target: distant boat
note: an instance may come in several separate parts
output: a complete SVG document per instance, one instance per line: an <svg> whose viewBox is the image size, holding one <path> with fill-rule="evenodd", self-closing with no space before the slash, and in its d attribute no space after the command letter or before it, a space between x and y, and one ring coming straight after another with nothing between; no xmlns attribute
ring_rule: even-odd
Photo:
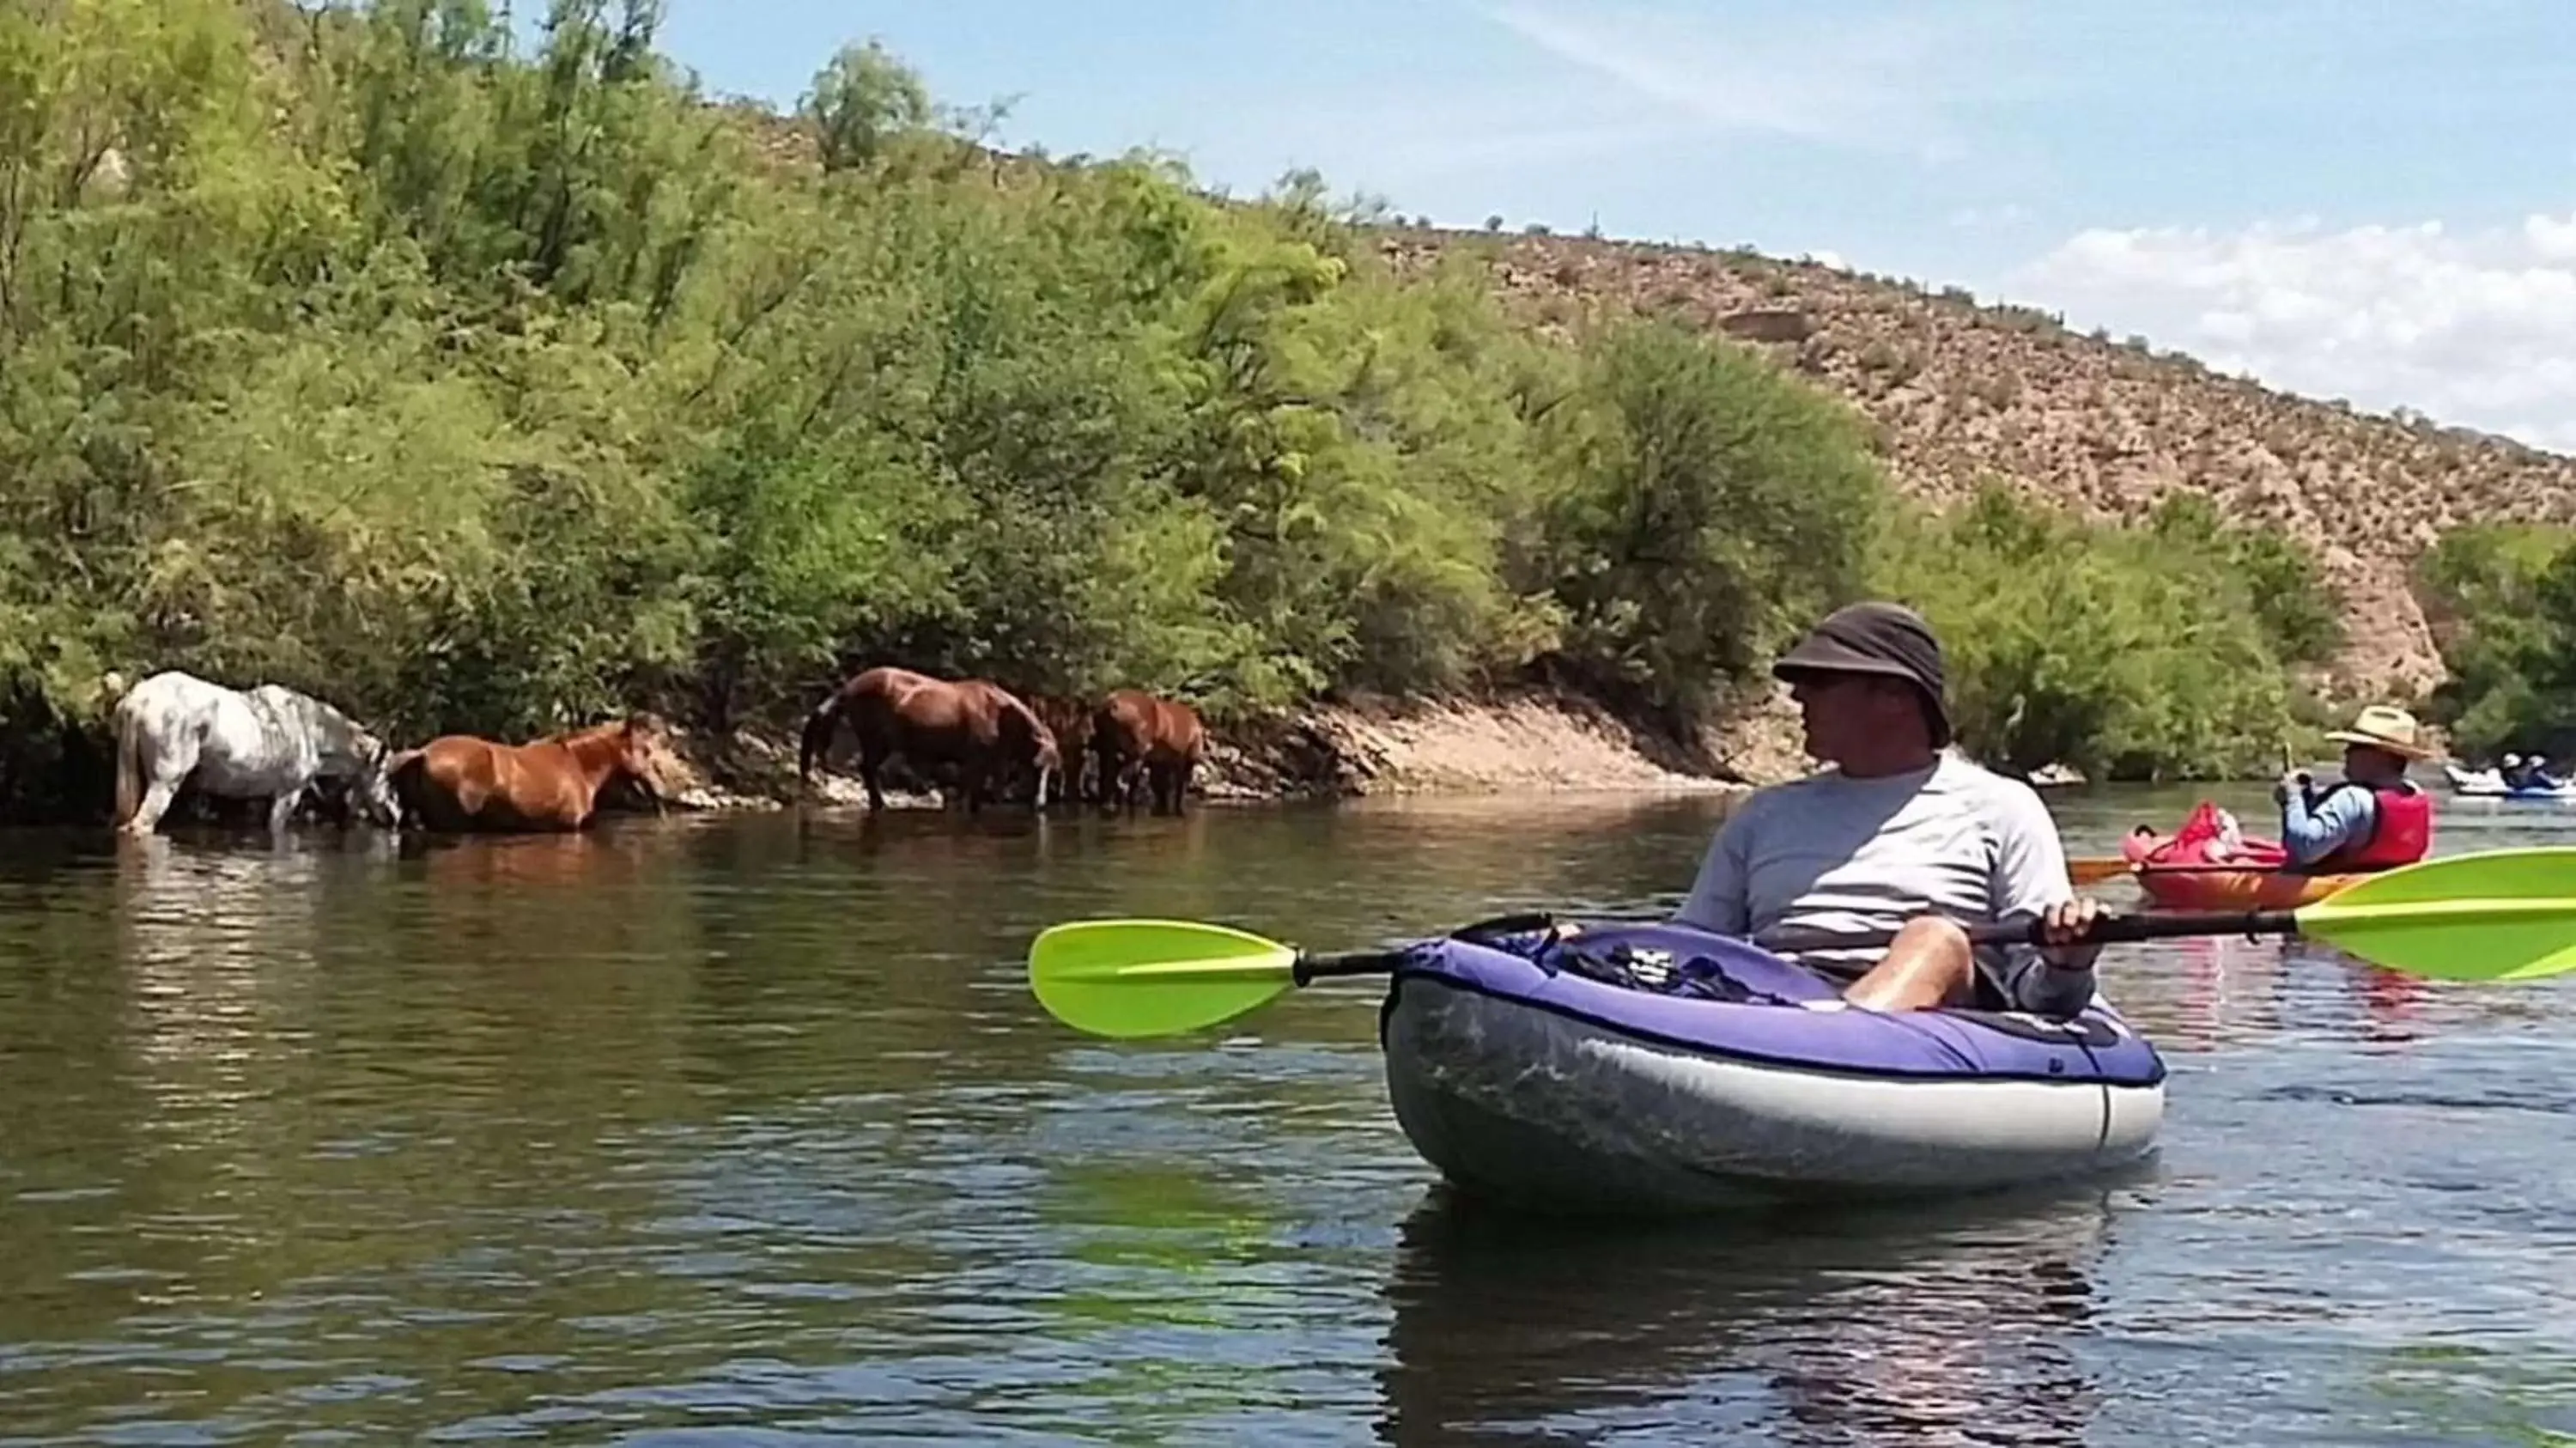
<svg viewBox="0 0 2576 1448"><path fill-rule="evenodd" d="M2576 802L2576 780L2550 787L2507 787L2497 769L2466 770L2446 761L2443 767L2455 793L2462 796L2543 802Z"/></svg>

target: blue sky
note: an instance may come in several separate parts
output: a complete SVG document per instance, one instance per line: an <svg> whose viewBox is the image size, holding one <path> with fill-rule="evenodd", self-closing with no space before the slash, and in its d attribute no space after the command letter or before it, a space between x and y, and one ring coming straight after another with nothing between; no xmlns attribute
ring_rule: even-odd
<svg viewBox="0 0 2576 1448"><path fill-rule="evenodd" d="M670 0L661 45L711 88L791 104L837 45L874 36L916 68L944 103L1012 102L999 139L1064 154L1150 147L1182 156L1203 183L1248 195L1294 165L1448 224L1522 223L1805 253L2066 310L2071 322L2140 332L2280 385L2576 445L2576 5L2535 0L2275 0L2268 4L1828 0L1589 5L1553 0L1311 0L1302 4L905 4L818 0Z"/></svg>

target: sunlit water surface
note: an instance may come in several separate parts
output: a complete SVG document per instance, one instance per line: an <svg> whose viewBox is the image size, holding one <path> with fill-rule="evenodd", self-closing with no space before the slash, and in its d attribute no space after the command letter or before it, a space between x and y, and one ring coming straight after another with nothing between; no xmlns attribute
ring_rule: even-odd
<svg viewBox="0 0 2576 1448"><path fill-rule="evenodd" d="M1115 1045L1068 1032L1029 999L1020 960L1035 931L1068 916L1135 913L1222 920L1323 950L1361 945L1530 905L1638 908L1678 900L1721 806L1710 799L1524 799L1200 812L1180 822L807 814L615 822L591 837L394 848L377 836L184 836L116 846L101 832L0 836L0 1443L999 1442L1994 1444L2569 1442L2576 1420L2576 986L2425 987L2277 941L2201 940L2110 953L2107 986L2173 1067L2162 1152L2134 1178L1975 1204L1654 1230L1551 1227L1466 1211L1439 1190L1386 1111L1368 982L1312 987L1209 1039ZM2179 821L2191 794L2106 791L2051 796L2074 851L2107 853L2130 823ZM2445 801L2443 850L2576 840L2576 810ZM2259 821L2259 789L2219 797Z"/></svg>

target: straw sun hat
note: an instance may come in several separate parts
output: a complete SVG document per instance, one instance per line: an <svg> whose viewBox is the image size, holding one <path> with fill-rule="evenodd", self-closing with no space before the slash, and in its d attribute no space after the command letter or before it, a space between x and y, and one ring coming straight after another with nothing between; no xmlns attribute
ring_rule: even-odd
<svg viewBox="0 0 2576 1448"><path fill-rule="evenodd" d="M2373 747L2410 759L2419 760L2432 758L2432 751L2419 744L2419 727L2414 715L2403 709L2386 705L2372 705L2362 709L2348 729L2330 731L2324 737L2329 741Z"/></svg>

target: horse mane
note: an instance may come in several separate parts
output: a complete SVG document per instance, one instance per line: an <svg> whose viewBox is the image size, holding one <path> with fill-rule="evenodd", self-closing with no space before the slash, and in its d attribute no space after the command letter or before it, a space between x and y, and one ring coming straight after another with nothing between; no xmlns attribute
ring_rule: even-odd
<svg viewBox="0 0 2576 1448"><path fill-rule="evenodd" d="M351 713L325 700L283 683L265 681L248 692L254 695L262 691L273 691L296 716L295 722L310 734L339 736L331 742L357 749L362 738L383 747L384 740Z"/></svg>
<svg viewBox="0 0 2576 1448"><path fill-rule="evenodd" d="M542 737L538 742L568 744L576 740L603 738L622 732L643 733L666 733L668 728L658 715L646 710L622 714L613 718L562 730Z"/></svg>
<svg viewBox="0 0 2576 1448"><path fill-rule="evenodd" d="M603 748L620 748L620 736L658 740L667 751L671 744L667 722L651 711L633 711L610 719L547 736L532 743L555 745L587 761L595 761Z"/></svg>

